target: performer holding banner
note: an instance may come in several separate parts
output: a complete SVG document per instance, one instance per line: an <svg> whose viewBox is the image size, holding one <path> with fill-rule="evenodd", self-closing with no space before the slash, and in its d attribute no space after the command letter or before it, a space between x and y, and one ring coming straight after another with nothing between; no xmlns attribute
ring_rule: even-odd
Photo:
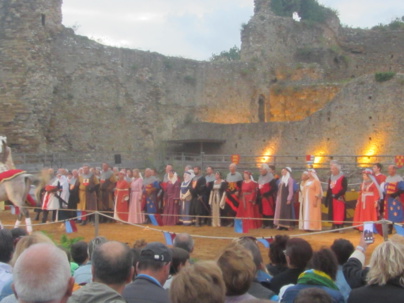
<svg viewBox="0 0 404 303"><path fill-rule="evenodd" d="M397 174L396 170L396 166L390 165L388 168L388 175L385 181L384 191L385 193L385 208L384 215L385 219L395 222L400 223L404 221L403 208L404 196L403 198L404 188L404 182L402 177Z"/></svg>
<svg viewBox="0 0 404 303"><path fill-rule="evenodd" d="M353 226L359 225L367 221L373 221L373 222L378 220L378 211L377 213L378 206L378 202L382 194L381 190L375 177L372 170L366 169L362 172L363 180L356 207L353 222ZM364 226L360 226L358 229L362 231Z"/></svg>
<svg viewBox="0 0 404 303"><path fill-rule="evenodd" d="M329 220L333 221L333 228L342 228L346 217L345 194L347 190L347 180L341 170L341 166L335 161L331 161L330 165L331 175L328 181L328 186L326 198L325 202L328 209Z"/></svg>
<svg viewBox="0 0 404 303"><path fill-rule="evenodd" d="M226 178L227 185L226 194L226 202L225 207L222 213L223 216L230 217L235 217L237 212L240 201L239 196L243 179L242 175L237 171L237 165L233 163L229 165L229 172ZM223 219L223 222L227 222L227 227L232 227L234 223L233 224L233 219Z"/></svg>

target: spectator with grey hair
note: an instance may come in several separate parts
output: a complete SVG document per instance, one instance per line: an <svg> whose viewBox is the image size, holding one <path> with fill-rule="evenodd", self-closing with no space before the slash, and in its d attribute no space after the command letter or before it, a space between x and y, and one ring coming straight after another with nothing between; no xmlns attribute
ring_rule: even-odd
<svg viewBox="0 0 404 303"><path fill-rule="evenodd" d="M176 247L181 248L187 251L191 254L193 252L194 248L194 241L191 235L187 233L183 233L176 235L176 236L173 242L173 246Z"/></svg>
<svg viewBox="0 0 404 303"><path fill-rule="evenodd" d="M92 259L93 282L86 285L73 293L72 297L67 302L72 303L111 302L117 303L126 302L122 295L122 293L125 287L132 279L134 271L132 264L133 260L133 256L128 246L119 242L113 241L109 241L96 247L93 254Z"/></svg>
<svg viewBox="0 0 404 303"><path fill-rule="evenodd" d="M152 242L142 249L137 266L136 270L138 274L135 279L136 280L126 286L123 292L123 296L128 303L152 302L155 303L170 303L168 291L163 288L163 286L167 280L169 275L172 258L172 254L169 248L163 244L158 242Z"/></svg>
<svg viewBox="0 0 404 303"><path fill-rule="evenodd" d="M70 269L70 265L67 258L66 253L54 245L47 243L40 243L32 246L25 250L18 258L14 267L13 274L14 283L13 289L19 303L39 302L54 303L65 303L71 295L74 284L74 280L71 276Z"/></svg>
<svg viewBox="0 0 404 303"><path fill-rule="evenodd" d="M82 285L84 285L92 282L92 255L97 246L98 246L108 241L105 237L97 237L88 243L88 261L75 270L74 275L75 280L77 284Z"/></svg>

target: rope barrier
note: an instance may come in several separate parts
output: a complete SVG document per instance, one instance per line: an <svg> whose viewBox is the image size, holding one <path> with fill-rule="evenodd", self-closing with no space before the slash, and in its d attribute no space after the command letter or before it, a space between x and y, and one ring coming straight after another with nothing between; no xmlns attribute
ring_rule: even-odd
<svg viewBox="0 0 404 303"><path fill-rule="evenodd" d="M204 219L211 219L214 217L211 215L185 215L179 213L177 214L169 214L157 213L160 217L186 217ZM238 217L220 216L219 220L220 219L233 219L250 220L273 221L275 218L267 218L245 217ZM90 210L86 210L68 209L62 208L60 209L56 209L53 211L71 211L78 212L83 211L89 213L99 212L99 214L104 214L108 213L113 215L115 212L106 210L104 211ZM333 220L303 220L305 221L316 222L329 223L333 223ZM279 218L278 221L300 222L300 219L287 219ZM42 207L23 207L30 210L40 209L42 211ZM142 212L142 215L156 215L156 213L151 213ZM353 221L338 221L345 224L349 224ZM130 212L116 212L117 214L130 214Z"/></svg>

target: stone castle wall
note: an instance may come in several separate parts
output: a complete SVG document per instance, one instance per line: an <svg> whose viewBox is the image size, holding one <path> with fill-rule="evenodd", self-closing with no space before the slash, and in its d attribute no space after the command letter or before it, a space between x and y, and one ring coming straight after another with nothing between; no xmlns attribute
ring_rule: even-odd
<svg viewBox="0 0 404 303"><path fill-rule="evenodd" d="M394 86L389 90L384 90L386 107L391 107L403 97L395 91L402 89L402 77L385 84L374 83L373 77L364 75L386 70L403 72L404 32L390 32L382 34L373 31L353 30L341 28L338 20L331 20L325 25L298 23L289 18L276 17L268 9L267 0L257 0L255 14L242 32L242 57L240 61L223 63L205 62L169 57L155 53L103 46L62 26L61 1L2 0L0 4L0 99L3 107L0 113L0 133L7 135L12 146L18 151L42 152L47 151L125 151L143 155L150 160L162 149L164 140L197 135L206 138L214 137L216 133L224 133L230 142L235 140L241 144L248 137L249 143L243 152L261 152L270 140L281 146L285 144L297 151L302 145L301 138L317 129L317 122L323 122L330 106L347 102L352 105L339 108L339 114L351 121L355 120L360 99L368 100L370 93L362 89L354 91L352 87L360 87L359 82L377 92L384 85ZM226 143L220 151L228 153L234 150L231 143ZM334 128L329 128L321 137L329 138ZM317 135L309 143L323 142ZM356 151L363 145L358 143L349 150ZM334 143L343 146L343 139ZM293 140L283 134L292 134Z"/></svg>

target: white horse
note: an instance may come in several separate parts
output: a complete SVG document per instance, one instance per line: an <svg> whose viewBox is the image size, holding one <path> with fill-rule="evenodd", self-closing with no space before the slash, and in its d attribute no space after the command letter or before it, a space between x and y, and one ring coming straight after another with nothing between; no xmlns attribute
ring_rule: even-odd
<svg viewBox="0 0 404 303"><path fill-rule="evenodd" d="M29 192L32 181L31 178L32 176L28 174L19 174L12 178L4 181L0 182L0 201L11 201L15 207L19 207L20 211L17 217L17 220L14 227L19 227L23 216L25 217L26 229L28 233L32 233L32 223L30 218L28 209L25 208L25 203L28 192ZM7 145L7 138L3 136L0 136L0 173L14 168L14 166L11 155L11 149ZM0 225L1 227L1 220Z"/></svg>

